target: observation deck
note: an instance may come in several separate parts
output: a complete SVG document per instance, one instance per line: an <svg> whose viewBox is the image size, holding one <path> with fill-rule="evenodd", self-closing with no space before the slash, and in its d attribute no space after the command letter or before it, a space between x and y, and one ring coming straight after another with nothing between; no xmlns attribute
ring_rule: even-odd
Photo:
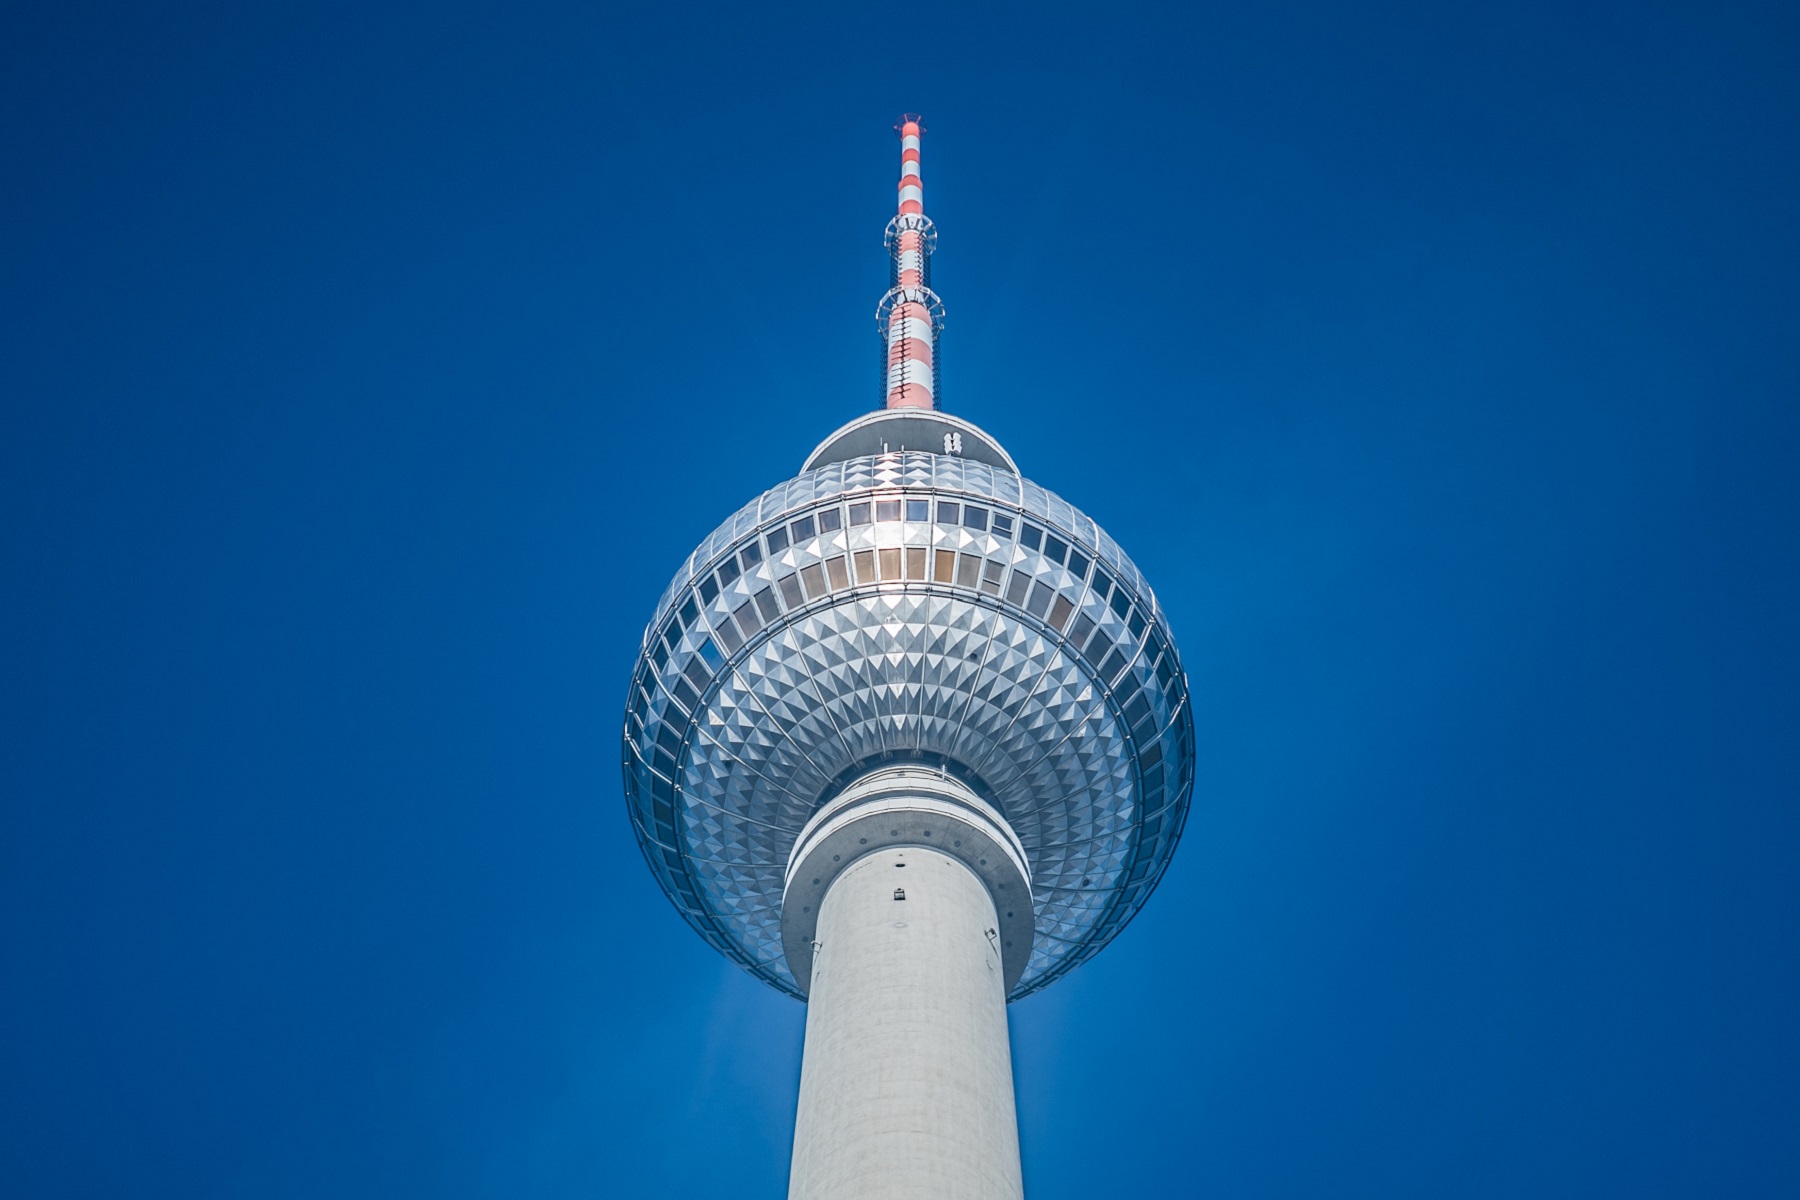
<svg viewBox="0 0 1800 1200"><path fill-rule="evenodd" d="M778 990L803 999L808 985L784 942L784 898L790 862L811 821L854 784L887 766L939 774L1003 825L1025 859L1031 912L1013 926L1007 999L1032 994L1100 951L1141 907L1168 865L1188 810L1195 761L1187 684L1167 623L1144 576L1105 532L1067 501L1020 476L1004 448L973 425L935 410L897 410L854 421L821 443L800 474L753 499L701 543L676 572L645 633L630 687L623 734L624 785L632 823L651 870L683 916L709 943ZM918 844L921 832L895 826L892 840L874 828L866 849Z"/></svg>

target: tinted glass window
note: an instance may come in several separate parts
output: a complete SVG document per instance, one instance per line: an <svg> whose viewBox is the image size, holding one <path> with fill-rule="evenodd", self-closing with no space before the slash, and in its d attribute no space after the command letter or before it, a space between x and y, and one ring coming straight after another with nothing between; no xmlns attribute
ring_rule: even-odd
<svg viewBox="0 0 1800 1200"><path fill-rule="evenodd" d="M880 574L882 579L899 579L901 575L900 564L900 550L896 548L884 548L879 551Z"/></svg>
<svg viewBox="0 0 1800 1200"><path fill-rule="evenodd" d="M947 550L936 550L934 556L933 575L934 581L948 583L953 582L954 572L955 556L954 552Z"/></svg>
<svg viewBox="0 0 1800 1200"><path fill-rule="evenodd" d="M1073 604L1065 596L1058 594L1050 611L1049 622L1054 628L1061 630L1073 609Z"/></svg>
<svg viewBox="0 0 1800 1200"><path fill-rule="evenodd" d="M905 550L906 566L906 577L911 580L923 580L926 576L926 565L927 551L921 547L910 547Z"/></svg>
<svg viewBox="0 0 1800 1200"><path fill-rule="evenodd" d="M788 531L784 528L777 528L766 535L768 550L771 555L779 553L788 546Z"/></svg>
<svg viewBox="0 0 1800 1200"><path fill-rule="evenodd" d="M922 499L907 499L906 503L906 519L910 521L929 521L929 501Z"/></svg>
<svg viewBox="0 0 1800 1200"><path fill-rule="evenodd" d="M815 534L815 525L814 518L809 515L793 522L791 528L794 539L797 542L812 538Z"/></svg>
<svg viewBox="0 0 1800 1200"><path fill-rule="evenodd" d="M975 556L967 554L963 554L959 556L956 582L962 587L974 588L978 585L981 559Z"/></svg>
<svg viewBox="0 0 1800 1200"><path fill-rule="evenodd" d="M1124 589L1120 588L1113 595L1111 601L1111 608L1120 618L1124 618L1130 608L1130 598Z"/></svg>
<svg viewBox="0 0 1800 1200"><path fill-rule="evenodd" d="M1104 600L1112 586L1112 581L1104 570L1096 569L1093 577L1092 586L1093 592L1097 598Z"/></svg>
<svg viewBox="0 0 1800 1200"><path fill-rule="evenodd" d="M1079 551L1071 550L1068 562L1068 569L1078 577L1085 575L1090 561Z"/></svg>
<svg viewBox="0 0 1800 1200"><path fill-rule="evenodd" d="M834 589L840 589L849 585L846 559L842 556L837 556L827 560L826 565L830 586Z"/></svg>
<svg viewBox="0 0 1800 1200"><path fill-rule="evenodd" d="M690 595L683 604L679 613L679 618L684 628L691 626L699 613L695 599Z"/></svg>
<svg viewBox="0 0 1800 1200"><path fill-rule="evenodd" d="M810 564L802 568L800 573L808 598L815 598L825 593L826 589L824 574L822 567L818 564Z"/></svg>
<svg viewBox="0 0 1800 1200"><path fill-rule="evenodd" d="M1031 549L1037 549L1041 547L1042 531L1026 523L1023 527L1020 539L1021 543Z"/></svg>
<svg viewBox="0 0 1800 1200"><path fill-rule="evenodd" d="M1033 588L1027 606L1028 611L1037 617L1045 615L1054 592L1050 587L1040 581Z"/></svg>
<svg viewBox="0 0 1800 1200"><path fill-rule="evenodd" d="M782 599L790 609L799 607L804 601L798 577L794 574L786 574L778 581ZM816 571L817 567L811 568Z"/></svg>
<svg viewBox="0 0 1800 1200"><path fill-rule="evenodd" d="M1009 583L1006 595L1008 601L1016 605L1022 604L1032 581L1032 576L1022 571L1015 571Z"/></svg>
<svg viewBox="0 0 1800 1200"><path fill-rule="evenodd" d="M994 513L992 523L993 532L998 536L1011 537L1013 530L1013 517L1004 514Z"/></svg>
<svg viewBox="0 0 1800 1200"><path fill-rule="evenodd" d="M896 500L876 500L875 505L875 520L880 521L898 521L900 517L900 502Z"/></svg>
<svg viewBox="0 0 1800 1200"><path fill-rule="evenodd" d="M740 576L741 572L734 559L726 559L717 572L722 584L728 586Z"/></svg>
<svg viewBox="0 0 1800 1200"><path fill-rule="evenodd" d="M1045 552L1046 556L1060 565L1064 562L1068 548L1066 543L1052 535L1046 535Z"/></svg>
<svg viewBox="0 0 1800 1200"><path fill-rule="evenodd" d="M762 623L756 612L753 603L747 601L735 610L734 617L745 637L751 636L760 630Z"/></svg>
<svg viewBox="0 0 1800 1200"><path fill-rule="evenodd" d="M943 524L955 525L960 523L960 507L958 503L940 501L938 505L938 520Z"/></svg>
<svg viewBox="0 0 1800 1200"><path fill-rule="evenodd" d="M700 658L705 660L708 667L715 673L723 666L723 655L710 638L701 645L699 653Z"/></svg>
<svg viewBox="0 0 1800 1200"><path fill-rule="evenodd" d="M779 613L779 608L770 589L766 587L756 593L754 599L763 616L767 620L774 619Z"/></svg>
<svg viewBox="0 0 1800 1200"><path fill-rule="evenodd" d="M840 509L832 508L823 511L818 514L819 529L823 532L837 531L842 525L842 515Z"/></svg>
<svg viewBox="0 0 1800 1200"><path fill-rule="evenodd" d="M849 504L849 521L852 526L859 526L871 524L871 505L867 502Z"/></svg>
<svg viewBox="0 0 1800 1200"><path fill-rule="evenodd" d="M1004 570L1003 564L993 560L985 560L983 570L982 589L992 594L998 594L1000 590L1000 583Z"/></svg>
<svg viewBox="0 0 1800 1200"><path fill-rule="evenodd" d="M699 589L701 598L703 603L709 603L716 598L719 592L719 586L716 580L710 574L700 581Z"/></svg>
<svg viewBox="0 0 1800 1200"><path fill-rule="evenodd" d="M965 506L964 510L963 523L966 527L980 531L988 528L988 510L972 506Z"/></svg>
<svg viewBox="0 0 1800 1200"><path fill-rule="evenodd" d="M762 561L762 551L760 545L754 542L744 547L740 554L740 559L745 570L749 570Z"/></svg>
<svg viewBox="0 0 1800 1200"><path fill-rule="evenodd" d="M858 582L865 583L876 580L874 552L869 550L859 550L854 553L854 563Z"/></svg>

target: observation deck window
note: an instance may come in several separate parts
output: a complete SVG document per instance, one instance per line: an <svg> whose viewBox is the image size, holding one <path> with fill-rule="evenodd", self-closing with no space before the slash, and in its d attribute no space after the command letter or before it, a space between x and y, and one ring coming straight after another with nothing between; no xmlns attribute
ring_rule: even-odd
<svg viewBox="0 0 1800 1200"><path fill-rule="evenodd" d="M1068 568L1078 579L1085 577L1090 561L1078 551L1072 549L1068 561Z"/></svg>
<svg viewBox="0 0 1800 1200"><path fill-rule="evenodd" d="M941 549L934 552L934 563L933 578L935 582L949 583L953 582L955 569L955 552Z"/></svg>
<svg viewBox="0 0 1800 1200"><path fill-rule="evenodd" d="M1009 602L1015 605L1022 605L1033 580L1032 575L1021 570L1015 571L1008 586L1006 597Z"/></svg>
<svg viewBox="0 0 1800 1200"><path fill-rule="evenodd" d="M747 601L736 609L733 615L745 638L753 636L760 631L762 623L756 613L754 603Z"/></svg>
<svg viewBox="0 0 1800 1200"><path fill-rule="evenodd" d="M729 586L742 574L735 559L727 558L721 565L718 572L720 583L724 586Z"/></svg>
<svg viewBox="0 0 1800 1200"><path fill-rule="evenodd" d="M977 556L965 553L958 556L957 577L956 583L960 586L973 589L979 586L980 574L982 560Z"/></svg>
<svg viewBox="0 0 1800 1200"><path fill-rule="evenodd" d="M876 521L881 522L892 522L901 520L901 502L897 499L891 500L879 500L875 502L876 512Z"/></svg>
<svg viewBox="0 0 1800 1200"><path fill-rule="evenodd" d="M793 522L790 527L795 543L810 539L815 536L815 522L813 516L807 515Z"/></svg>
<svg viewBox="0 0 1800 1200"><path fill-rule="evenodd" d="M779 553L788 546L788 532L786 528L776 528L765 535L769 554L774 555Z"/></svg>
<svg viewBox="0 0 1800 1200"><path fill-rule="evenodd" d="M1061 566L1065 561L1068 548L1067 544L1054 536L1046 536L1044 554L1050 559Z"/></svg>
<svg viewBox="0 0 1800 1200"><path fill-rule="evenodd" d="M940 523L954 526L960 523L960 506L958 502L940 501L938 505L938 519Z"/></svg>
<svg viewBox="0 0 1800 1200"><path fill-rule="evenodd" d="M993 531L996 536L1011 538L1013 531L1013 520L1011 516L998 513L993 514L992 527Z"/></svg>
<svg viewBox="0 0 1800 1200"><path fill-rule="evenodd" d="M859 550L854 552L854 563L857 581L863 583L873 582L876 578L875 563L875 553L870 550Z"/></svg>
<svg viewBox="0 0 1800 1200"><path fill-rule="evenodd" d="M868 501L849 504L849 521L851 526L863 526L871 523L871 505Z"/></svg>
<svg viewBox="0 0 1800 1200"><path fill-rule="evenodd" d="M1023 528L1020 538L1021 543L1031 549L1036 550L1040 548L1043 535L1043 531L1027 523Z"/></svg>
<svg viewBox="0 0 1800 1200"><path fill-rule="evenodd" d="M901 578L901 557L899 548L884 548L879 550L880 578L887 580L896 580Z"/></svg>
<svg viewBox="0 0 1800 1200"><path fill-rule="evenodd" d="M702 602L709 605L719 594L719 585L713 575L709 574L700 581L699 590Z"/></svg>
<svg viewBox="0 0 1800 1200"><path fill-rule="evenodd" d="M907 499L906 504L906 520L911 521L917 521L921 522L929 520L929 501L922 499Z"/></svg>
<svg viewBox="0 0 1800 1200"><path fill-rule="evenodd" d="M982 590L997 595L1000 591L1000 582L1004 572L1004 566L999 562L992 560L986 560L983 569Z"/></svg>
<svg viewBox="0 0 1800 1200"><path fill-rule="evenodd" d="M801 569L800 574L808 598L816 598L822 595L827 591L823 570L820 564L809 564Z"/></svg>
<svg viewBox="0 0 1800 1200"><path fill-rule="evenodd" d="M781 577L778 583L782 598L788 608L793 609L800 607L804 602L799 579L797 575L792 572Z"/></svg>
<svg viewBox="0 0 1800 1200"><path fill-rule="evenodd" d="M840 555L828 559L825 564L826 569L831 588L835 590L846 588L849 584L847 561L844 556Z"/></svg>
<svg viewBox="0 0 1800 1200"><path fill-rule="evenodd" d="M842 526L842 513L840 509L834 507L820 511L818 515L819 528L821 532L831 532L839 530Z"/></svg>
<svg viewBox="0 0 1800 1200"><path fill-rule="evenodd" d="M743 566L744 570L748 571L760 563L763 557L761 546L757 542L753 541L744 547L739 556Z"/></svg>
<svg viewBox="0 0 1800 1200"><path fill-rule="evenodd" d="M964 527L984 532L988 527L989 510L969 505L964 507L963 521Z"/></svg>

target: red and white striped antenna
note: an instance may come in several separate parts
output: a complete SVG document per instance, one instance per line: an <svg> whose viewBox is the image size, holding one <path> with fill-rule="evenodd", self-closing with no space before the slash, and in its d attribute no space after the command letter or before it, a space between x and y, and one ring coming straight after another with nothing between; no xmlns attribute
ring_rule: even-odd
<svg viewBox="0 0 1800 1200"><path fill-rule="evenodd" d="M944 306L930 287L930 260L937 241L936 229L923 210L920 164L921 116L908 113L897 125L902 147L897 215L888 223L885 241L891 257L890 289L877 307L877 322L885 344L886 387L885 408L937 408L938 339L944 323Z"/></svg>

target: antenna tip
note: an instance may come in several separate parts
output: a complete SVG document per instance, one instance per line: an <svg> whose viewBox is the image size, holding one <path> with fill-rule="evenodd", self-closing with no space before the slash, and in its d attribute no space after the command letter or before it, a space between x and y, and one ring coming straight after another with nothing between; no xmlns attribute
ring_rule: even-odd
<svg viewBox="0 0 1800 1200"><path fill-rule="evenodd" d="M918 136L925 132L922 115L914 113L905 113L894 127L901 137Z"/></svg>

